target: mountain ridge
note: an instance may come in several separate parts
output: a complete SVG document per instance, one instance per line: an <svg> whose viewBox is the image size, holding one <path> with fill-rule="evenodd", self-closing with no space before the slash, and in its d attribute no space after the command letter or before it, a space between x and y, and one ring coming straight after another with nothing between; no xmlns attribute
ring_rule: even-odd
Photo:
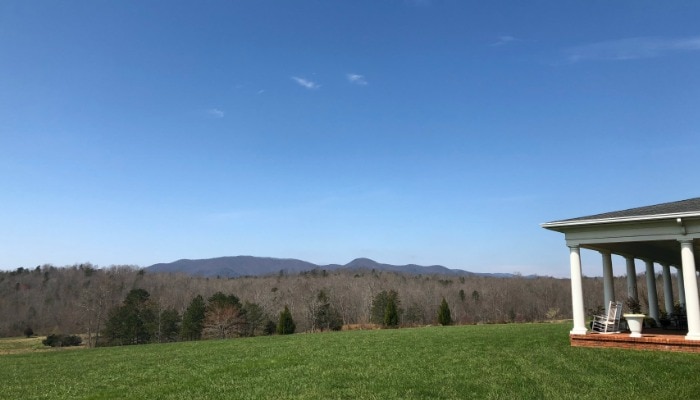
<svg viewBox="0 0 700 400"><path fill-rule="evenodd" d="M184 273L196 276L232 278L246 276L262 276L282 273L293 274L319 269L332 271L337 270L374 270L413 274L430 274L460 276L477 276L510 277L515 275L504 273L481 273L449 268L441 265L424 266L413 264L400 265L384 264L368 258L357 258L343 265L339 264L320 265L298 259L248 256L228 256L204 259L182 259L167 263L157 263L145 268L147 272L166 273Z"/></svg>

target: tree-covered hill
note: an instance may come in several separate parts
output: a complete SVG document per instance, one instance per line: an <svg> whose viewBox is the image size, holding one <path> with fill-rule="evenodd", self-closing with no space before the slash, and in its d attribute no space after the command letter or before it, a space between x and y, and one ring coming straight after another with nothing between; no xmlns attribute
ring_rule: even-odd
<svg viewBox="0 0 700 400"><path fill-rule="evenodd" d="M508 274L477 273L458 269L452 269L440 265L424 266L412 264L404 265L394 265L382 263L366 258L357 258L344 265L338 264L320 265L296 259L246 256L231 256L206 259L183 259L168 263L158 263L145 268L149 272L180 272L196 276L221 277L262 276L280 274L294 274L309 271L316 269L329 271L344 270L369 270L415 274L436 274L458 276L471 276L475 275L499 277L508 277L514 275Z"/></svg>

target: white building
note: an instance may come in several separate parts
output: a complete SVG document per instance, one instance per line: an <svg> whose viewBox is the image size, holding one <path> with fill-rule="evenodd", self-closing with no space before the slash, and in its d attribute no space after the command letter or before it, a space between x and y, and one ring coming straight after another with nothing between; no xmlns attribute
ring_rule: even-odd
<svg viewBox="0 0 700 400"><path fill-rule="evenodd" d="M583 300L581 257L580 248L597 251L601 254L604 286L604 304L629 297L637 298L635 259L641 260L645 263L648 294L649 316L659 321L659 311L654 270L654 263L662 266L665 310L670 313L673 307L671 268L677 268L677 281L680 304L684 306L687 316L688 331L685 340L700 340L700 303L698 295L697 270L694 255L700 248L700 198L660 204L546 223L542 224L544 228L564 233L567 246L570 250L570 258L573 316L573 328L570 335L583 335L587 333ZM627 293L617 298L613 288L612 254L620 255L626 259L627 279Z"/></svg>

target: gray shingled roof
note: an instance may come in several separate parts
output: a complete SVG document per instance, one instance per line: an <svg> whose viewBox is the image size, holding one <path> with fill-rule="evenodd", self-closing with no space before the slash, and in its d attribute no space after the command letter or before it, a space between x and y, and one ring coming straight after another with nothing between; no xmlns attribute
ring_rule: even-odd
<svg viewBox="0 0 700 400"><path fill-rule="evenodd" d="M650 216L657 215L685 213L700 213L700 197L684 200L634 208L592 215L551 222L568 222L592 220L620 218L629 218Z"/></svg>

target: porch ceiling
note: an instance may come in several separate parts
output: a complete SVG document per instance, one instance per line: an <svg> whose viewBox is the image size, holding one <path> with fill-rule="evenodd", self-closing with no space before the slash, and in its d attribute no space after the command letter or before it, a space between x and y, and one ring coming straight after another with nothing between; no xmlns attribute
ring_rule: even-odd
<svg viewBox="0 0 700 400"><path fill-rule="evenodd" d="M649 259L655 262L675 266L681 266L680 247L680 243L676 240L656 240L654 241L624 242L591 244L581 245L581 247L598 251L604 251L623 256L629 256L641 259ZM697 242L694 245L696 255L700 249Z"/></svg>

